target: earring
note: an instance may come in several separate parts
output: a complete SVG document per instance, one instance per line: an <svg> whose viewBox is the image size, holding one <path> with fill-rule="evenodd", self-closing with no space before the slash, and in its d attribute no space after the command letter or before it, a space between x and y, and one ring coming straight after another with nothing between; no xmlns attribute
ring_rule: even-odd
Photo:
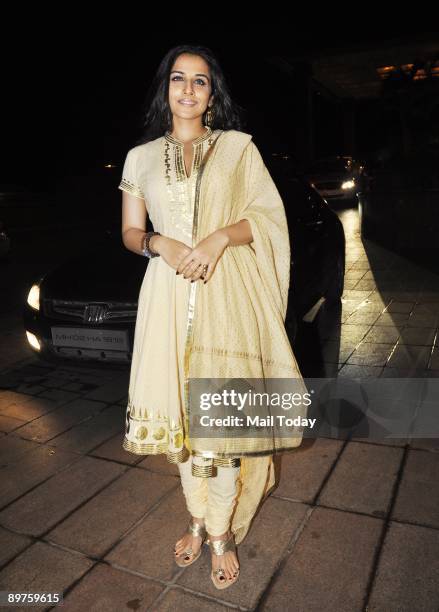
<svg viewBox="0 0 439 612"><path fill-rule="evenodd" d="M205 123L206 126L210 126L212 122L212 116L213 114L210 108L209 108L206 114L206 118Z"/></svg>

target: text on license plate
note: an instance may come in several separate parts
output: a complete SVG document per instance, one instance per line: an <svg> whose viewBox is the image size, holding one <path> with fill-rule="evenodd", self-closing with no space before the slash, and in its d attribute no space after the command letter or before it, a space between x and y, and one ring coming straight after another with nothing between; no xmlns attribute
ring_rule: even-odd
<svg viewBox="0 0 439 612"><path fill-rule="evenodd" d="M51 327L53 345L55 346L103 349L110 350L129 351L127 332L124 330L103 330L61 327Z"/></svg>

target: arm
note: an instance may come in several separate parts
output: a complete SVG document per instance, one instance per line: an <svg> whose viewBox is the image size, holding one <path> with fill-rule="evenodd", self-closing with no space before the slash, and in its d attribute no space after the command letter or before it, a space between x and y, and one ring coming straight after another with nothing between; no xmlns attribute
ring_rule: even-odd
<svg viewBox="0 0 439 612"><path fill-rule="evenodd" d="M144 199L135 196L123 190L122 201L122 240L125 247L129 250L137 254L142 255L143 240L146 233L147 212ZM151 250L159 253L159 250L164 237L155 235L151 239L149 245Z"/></svg>
<svg viewBox="0 0 439 612"><path fill-rule="evenodd" d="M217 230L218 234L222 236L226 246L236 246L248 244L253 242L253 237L250 224L247 219L243 219L236 223Z"/></svg>

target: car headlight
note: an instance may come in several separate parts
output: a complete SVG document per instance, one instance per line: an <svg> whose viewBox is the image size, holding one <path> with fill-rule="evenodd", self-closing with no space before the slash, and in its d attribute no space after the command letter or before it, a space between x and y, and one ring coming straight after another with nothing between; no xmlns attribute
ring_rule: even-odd
<svg viewBox="0 0 439 612"><path fill-rule="evenodd" d="M33 309L38 310L40 309L40 288L38 284L34 284L31 288L28 295L27 300L27 302Z"/></svg>
<svg viewBox="0 0 439 612"><path fill-rule="evenodd" d="M344 181L341 186L342 189L351 189L355 187L355 180L347 180L349 181Z"/></svg>

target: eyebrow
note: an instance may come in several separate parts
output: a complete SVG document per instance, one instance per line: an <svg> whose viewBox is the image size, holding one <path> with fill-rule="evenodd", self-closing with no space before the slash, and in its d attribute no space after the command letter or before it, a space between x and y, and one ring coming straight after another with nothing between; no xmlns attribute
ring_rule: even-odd
<svg viewBox="0 0 439 612"><path fill-rule="evenodd" d="M202 73L198 73L194 76L200 76L204 77L208 80L210 80L208 76ZM172 70L170 74L174 73L175 72L182 74L186 74L182 71L178 70Z"/></svg>

